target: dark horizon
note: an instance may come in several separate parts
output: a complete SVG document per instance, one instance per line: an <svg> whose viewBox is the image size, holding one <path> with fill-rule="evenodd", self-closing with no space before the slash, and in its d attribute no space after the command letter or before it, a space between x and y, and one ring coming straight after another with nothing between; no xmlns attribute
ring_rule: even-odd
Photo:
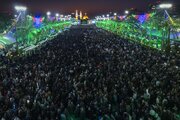
<svg viewBox="0 0 180 120"><path fill-rule="evenodd" d="M1 4L0 5L0 11L3 12L9 12L14 13L14 6L17 5L23 5L27 6L29 14L30 13L41 13L43 14L47 12L48 11L52 11L52 13L60 13L65 14L75 12L76 9L80 11L81 10L84 14L85 12L90 16L92 16L104 13L113 12L118 12L119 14L123 14L124 10L132 8L135 8L142 11L146 11L148 9L148 5L151 4L155 4L158 0L114 0L105 1L103 0L59 0L37 0L39 1L30 0L26 1L22 0L0 0ZM179 0L171 0L171 3L175 4L179 4Z"/></svg>

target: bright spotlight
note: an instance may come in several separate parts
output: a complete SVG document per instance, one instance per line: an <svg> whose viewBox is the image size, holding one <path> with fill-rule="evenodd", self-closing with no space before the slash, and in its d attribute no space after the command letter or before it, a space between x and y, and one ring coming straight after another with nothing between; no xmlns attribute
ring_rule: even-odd
<svg viewBox="0 0 180 120"><path fill-rule="evenodd" d="M109 14L107 14L107 17L109 17Z"/></svg>
<svg viewBox="0 0 180 120"><path fill-rule="evenodd" d="M27 7L23 6L15 6L15 9L18 11L26 11L27 9Z"/></svg>
<svg viewBox="0 0 180 120"><path fill-rule="evenodd" d="M173 5L169 3L163 3L165 4L160 4L159 7L163 9L167 9L172 8Z"/></svg>
<svg viewBox="0 0 180 120"><path fill-rule="evenodd" d="M56 17L60 16L58 15L60 14L56 13Z"/></svg>
<svg viewBox="0 0 180 120"><path fill-rule="evenodd" d="M114 13L114 16L118 15L116 14L118 13Z"/></svg>
<svg viewBox="0 0 180 120"><path fill-rule="evenodd" d="M127 10L126 9L125 14L129 14L129 11Z"/></svg>
<svg viewBox="0 0 180 120"><path fill-rule="evenodd" d="M48 11L47 14L49 17L51 14L51 12Z"/></svg>

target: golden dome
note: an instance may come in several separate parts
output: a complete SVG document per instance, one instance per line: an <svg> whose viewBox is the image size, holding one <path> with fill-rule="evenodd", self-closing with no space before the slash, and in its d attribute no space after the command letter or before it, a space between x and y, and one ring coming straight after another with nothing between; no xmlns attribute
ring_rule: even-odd
<svg viewBox="0 0 180 120"><path fill-rule="evenodd" d="M84 21L85 20L89 19L88 16L83 16Z"/></svg>
<svg viewBox="0 0 180 120"><path fill-rule="evenodd" d="M85 15L83 16L83 20L88 20L89 18L85 12Z"/></svg>

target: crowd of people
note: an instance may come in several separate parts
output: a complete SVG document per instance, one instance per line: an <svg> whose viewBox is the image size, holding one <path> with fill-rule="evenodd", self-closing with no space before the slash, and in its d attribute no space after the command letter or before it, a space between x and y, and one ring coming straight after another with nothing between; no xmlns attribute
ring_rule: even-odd
<svg viewBox="0 0 180 120"><path fill-rule="evenodd" d="M160 51L149 49L138 44L121 38L108 32L95 27L96 26L73 26L69 30L58 36L53 40L49 41L40 48L40 49L28 56L14 59L9 59L3 62L5 66L0 69L0 119L3 120L180 120L180 73L179 64L180 56L177 54L166 54Z"/></svg>

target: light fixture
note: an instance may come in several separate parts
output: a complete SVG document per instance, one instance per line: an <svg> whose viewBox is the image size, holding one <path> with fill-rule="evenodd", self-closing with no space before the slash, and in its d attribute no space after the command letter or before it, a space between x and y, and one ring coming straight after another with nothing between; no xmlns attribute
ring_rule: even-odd
<svg viewBox="0 0 180 120"><path fill-rule="evenodd" d="M47 14L49 17L51 14L51 12L48 11Z"/></svg>
<svg viewBox="0 0 180 120"><path fill-rule="evenodd" d="M23 6L15 6L15 9L18 11L26 11L27 9L27 7Z"/></svg>
<svg viewBox="0 0 180 120"><path fill-rule="evenodd" d="M167 9L172 8L173 5L169 3L163 3L165 4L160 4L159 7L163 9Z"/></svg>
<svg viewBox="0 0 180 120"><path fill-rule="evenodd" d="M129 14L129 11L127 10L126 9L125 14Z"/></svg>
<svg viewBox="0 0 180 120"><path fill-rule="evenodd" d="M56 13L56 17L60 16L58 15L60 14Z"/></svg>

